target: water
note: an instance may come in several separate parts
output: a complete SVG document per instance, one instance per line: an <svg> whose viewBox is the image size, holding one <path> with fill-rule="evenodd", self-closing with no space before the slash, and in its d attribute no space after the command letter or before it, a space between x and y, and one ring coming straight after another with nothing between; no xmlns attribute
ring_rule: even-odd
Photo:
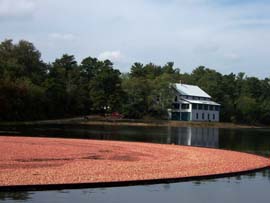
<svg viewBox="0 0 270 203"><path fill-rule="evenodd" d="M89 202L93 203L106 202L128 203L137 202L156 202L154 203L169 202L193 203L202 202L222 202L241 202L245 203L262 202L269 202L270 196L270 169L245 175L223 178L199 181L181 182L177 183L122 187L67 190L45 191L17 192L0 192L0 202ZM135 141L143 142L166 143L171 143L183 145L201 146L215 148L228 149L252 153L269 157L270 155L270 129L225 129L180 127L182 128L168 127L143 127L109 126L62 126L55 125L51 126L42 126L26 128L21 127L13 128L4 128L0 129L0 134L12 134L37 136L78 138Z"/></svg>

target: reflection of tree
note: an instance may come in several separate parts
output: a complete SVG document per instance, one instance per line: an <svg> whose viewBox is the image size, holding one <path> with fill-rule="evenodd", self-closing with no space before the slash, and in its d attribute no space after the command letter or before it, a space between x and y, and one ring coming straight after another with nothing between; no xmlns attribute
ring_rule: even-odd
<svg viewBox="0 0 270 203"><path fill-rule="evenodd" d="M170 190L171 186L170 184L163 184L163 188L166 190Z"/></svg>
<svg viewBox="0 0 270 203"><path fill-rule="evenodd" d="M266 169L268 170L264 170L261 172L263 177L267 177L270 181L270 169Z"/></svg>
<svg viewBox="0 0 270 203"><path fill-rule="evenodd" d="M0 192L0 200L27 200L31 199L30 194L32 193L26 192Z"/></svg>
<svg viewBox="0 0 270 203"><path fill-rule="evenodd" d="M220 134L220 148L228 149L233 150L247 152L255 154L264 156L269 157L270 153L269 146L270 140L269 133L269 129L221 129L219 130Z"/></svg>
<svg viewBox="0 0 270 203"><path fill-rule="evenodd" d="M257 177L256 176L259 174L255 172L254 172L252 173L247 174L247 176L249 179L253 179Z"/></svg>
<svg viewBox="0 0 270 203"><path fill-rule="evenodd" d="M199 186L203 184L209 183L213 183L217 182L218 179L205 179L201 180L196 180L192 182L195 186Z"/></svg>
<svg viewBox="0 0 270 203"><path fill-rule="evenodd" d="M193 184L198 186L199 184L200 186L203 181L197 180L199 181L193 181Z"/></svg>

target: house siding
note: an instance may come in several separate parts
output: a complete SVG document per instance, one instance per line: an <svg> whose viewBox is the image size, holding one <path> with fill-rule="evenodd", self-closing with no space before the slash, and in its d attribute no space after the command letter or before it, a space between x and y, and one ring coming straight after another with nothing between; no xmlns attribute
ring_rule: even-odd
<svg viewBox="0 0 270 203"><path fill-rule="evenodd" d="M191 113L191 121L208 121L219 122L219 111L202 110L195 110L193 109ZM204 114L204 119L202 118L202 114ZM198 119L196 115L196 114L198 114ZM208 113L209 115L209 120L208 117Z"/></svg>
<svg viewBox="0 0 270 203"><path fill-rule="evenodd" d="M219 110L220 108L218 103L211 101L211 98L202 97L197 95L182 95L175 89L173 101L174 104L172 109L170 109L169 114L169 118L173 120L194 121L218 122L219 122L220 118L219 116L220 114ZM196 104L197 108L193 108L192 105ZM202 109L198 109L200 104L201 107L202 105ZM188 103L189 107L190 108L185 108ZM214 108L218 106L218 110Z"/></svg>

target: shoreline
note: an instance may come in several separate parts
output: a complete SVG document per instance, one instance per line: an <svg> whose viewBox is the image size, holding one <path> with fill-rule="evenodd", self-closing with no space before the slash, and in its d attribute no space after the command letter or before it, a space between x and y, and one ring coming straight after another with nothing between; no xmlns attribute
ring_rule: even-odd
<svg viewBox="0 0 270 203"><path fill-rule="evenodd" d="M183 121L161 120L152 120L130 119L120 119L102 118L93 116L88 118L90 119L85 119L85 117L80 117L61 119L46 120L36 121L31 121L9 122L0 122L0 127L11 126L17 126L40 125L84 125L88 126L95 125L120 126L129 126L152 127L196 127L219 128L269 128L269 126L262 126L243 124L228 123L220 122L197 122Z"/></svg>
<svg viewBox="0 0 270 203"><path fill-rule="evenodd" d="M85 125L102 125L121 126L132 126L151 127L199 127L218 128L262 128L264 127L256 126L242 125L230 123L220 123L200 122L195 122L175 121L130 121L120 121L116 120L118 121L89 121L81 122L78 124Z"/></svg>

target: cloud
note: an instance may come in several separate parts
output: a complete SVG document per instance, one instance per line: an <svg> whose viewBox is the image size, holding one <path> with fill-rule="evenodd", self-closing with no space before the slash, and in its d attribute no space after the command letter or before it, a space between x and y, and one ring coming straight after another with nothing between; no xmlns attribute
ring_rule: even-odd
<svg viewBox="0 0 270 203"><path fill-rule="evenodd" d="M225 59L228 60L232 61L236 61L240 60L240 56L238 54L232 53L228 53L224 54Z"/></svg>
<svg viewBox="0 0 270 203"><path fill-rule="evenodd" d="M0 18L6 18L10 19L11 18L15 18L22 17L31 16L35 10L36 6L36 2L33 0L0 0Z"/></svg>
<svg viewBox="0 0 270 203"><path fill-rule="evenodd" d="M98 57L100 60L104 60L108 59L112 61L120 61L123 57L123 56L120 51L105 51L101 53L100 53Z"/></svg>
<svg viewBox="0 0 270 203"><path fill-rule="evenodd" d="M210 42L198 44L198 46L195 46L194 51L194 53L201 54L210 54L218 52L220 48L220 46L216 44L209 41Z"/></svg>
<svg viewBox="0 0 270 203"><path fill-rule="evenodd" d="M127 71L135 61L146 63L151 62L162 65L168 61L174 61L176 67L181 67L182 72L189 72L198 65L203 65L214 68L224 73L244 71L248 74L261 75L270 75L268 57L270 50L270 0L264 0L157 0L140 0L134 1L116 0L112 1L104 0L77 0L75 5L74 0L0 0L0 21L1 25L0 34L0 39L11 38L15 40L24 39L34 42L43 54L45 61L51 61L63 53L73 53L77 58L82 59L87 56L99 56L99 58L113 60L119 69ZM21 20L25 16L34 16L34 20L30 21L17 20L11 23L2 21L1 16L13 16ZM139 15L133 15L139 11Z"/></svg>
<svg viewBox="0 0 270 203"><path fill-rule="evenodd" d="M76 39L76 36L70 33L51 33L50 35L49 33L49 38L55 40L59 40L72 41Z"/></svg>

